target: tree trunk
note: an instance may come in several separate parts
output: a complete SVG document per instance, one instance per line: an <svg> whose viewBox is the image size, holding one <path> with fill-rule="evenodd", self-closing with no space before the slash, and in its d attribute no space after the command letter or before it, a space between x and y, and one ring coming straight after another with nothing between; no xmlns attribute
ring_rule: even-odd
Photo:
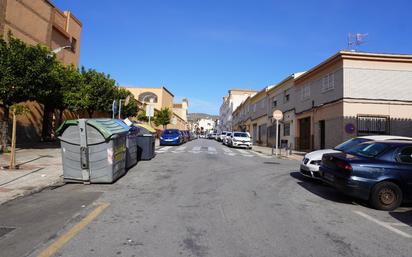
<svg viewBox="0 0 412 257"><path fill-rule="evenodd" d="M89 118L92 118L94 112L95 111L91 110L86 111L88 112Z"/></svg>
<svg viewBox="0 0 412 257"><path fill-rule="evenodd" d="M42 132L41 139L43 141L50 141L51 139L51 124L50 115L54 109L49 106L50 105L45 104L43 110L44 110L43 113Z"/></svg>
<svg viewBox="0 0 412 257"><path fill-rule="evenodd" d="M6 150L8 141L8 137L9 133L8 134L9 128L9 119L10 111L8 106L4 105L0 106L3 108L4 112L3 118L2 120L2 124L0 124L0 152L4 152Z"/></svg>

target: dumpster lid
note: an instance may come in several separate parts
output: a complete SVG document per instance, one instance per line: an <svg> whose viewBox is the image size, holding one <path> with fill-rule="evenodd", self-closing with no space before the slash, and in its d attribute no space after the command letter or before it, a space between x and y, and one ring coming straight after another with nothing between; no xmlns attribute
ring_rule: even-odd
<svg viewBox="0 0 412 257"><path fill-rule="evenodd" d="M124 128L125 129L129 131L139 132L137 131L139 131L139 127L134 126L130 126L126 124L123 120L115 119L114 121Z"/></svg>
<svg viewBox="0 0 412 257"><path fill-rule="evenodd" d="M156 130L149 125L145 124L134 123L133 125L139 127L143 128L149 132L150 133L156 133ZM148 132L144 132L142 133L146 133Z"/></svg>
<svg viewBox="0 0 412 257"><path fill-rule="evenodd" d="M110 139L113 135L125 133L129 131L128 126L125 124L126 127L123 127L120 123L113 119L87 119L87 124L93 127L101 133L105 139ZM57 130L58 135L60 135L65 131L67 127L75 125L77 126L79 122L79 120L65 120L60 126Z"/></svg>

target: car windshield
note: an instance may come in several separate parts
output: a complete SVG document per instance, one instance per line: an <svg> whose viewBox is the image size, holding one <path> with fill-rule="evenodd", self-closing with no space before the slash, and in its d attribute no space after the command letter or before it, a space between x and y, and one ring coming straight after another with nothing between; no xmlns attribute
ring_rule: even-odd
<svg viewBox="0 0 412 257"><path fill-rule="evenodd" d="M234 137L248 137L248 134L246 133L234 133Z"/></svg>
<svg viewBox="0 0 412 257"><path fill-rule="evenodd" d="M351 139L346 141L340 144L333 149L344 152L348 151L350 149L355 146L365 142L370 141L370 140L363 138L353 138Z"/></svg>
<svg viewBox="0 0 412 257"><path fill-rule="evenodd" d="M376 157L382 153L387 149L388 149L389 145L382 143L365 143L367 144L363 144L357 145L351 148L348 152L349 153L366 157Z"/></svg>
<svg viewBox="0 0 412 257"><path fill-rule="evenodd" d="M178 131L178 130L166 130L162 133L165 135L172 135L180 133Z"/></svg>

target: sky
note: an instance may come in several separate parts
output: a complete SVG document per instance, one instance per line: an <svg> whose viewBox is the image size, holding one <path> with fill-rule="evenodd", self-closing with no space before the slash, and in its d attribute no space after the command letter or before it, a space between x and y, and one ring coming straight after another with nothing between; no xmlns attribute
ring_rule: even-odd
<svg viewBox="0 0 412 257"><path fill-rule="evenodd" d="M212 114L218 114L223 95L227 95L229 88L243 88L259 90L269 85L275 84L293 73L308 70L340 50L347 49L347 41L348 33L368 33L364 43L358 49L362 51L412 54L412 1L406 0L381 1L351 0L310 0L304 1L230 0L100 0L52 0L58 8L70 11L83 22L80 65L110 74L122 86L156 87L165 86L175 95L175 103L185 97L189 98L189 112L202 112Z"/></svg>

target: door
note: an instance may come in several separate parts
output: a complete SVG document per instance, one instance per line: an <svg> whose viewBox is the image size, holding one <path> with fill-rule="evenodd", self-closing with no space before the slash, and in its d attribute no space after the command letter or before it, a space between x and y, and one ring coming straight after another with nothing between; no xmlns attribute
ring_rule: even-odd
<svg viewBox="0 0 412 257"><path fill-rule="evenodd" d="M257 144L256 143L257 137L257 124L253 124L253 145Z"/></svg>
<svg viewBox="0 0 412 257"><path fill-rule="evenodd" d="M310 117L306 117L308 118L299 119L299 130L300 134L299 147L301 150L308 150L311 148L310 141L311 140L310 129L311 124Z"/></svg>
<svg viewBox="0 0 412 257"><path fill-rule="evenodd" d="M320 122L319 120L320 134L320 149L325 149L325 120L321 120Z"/></svg>

